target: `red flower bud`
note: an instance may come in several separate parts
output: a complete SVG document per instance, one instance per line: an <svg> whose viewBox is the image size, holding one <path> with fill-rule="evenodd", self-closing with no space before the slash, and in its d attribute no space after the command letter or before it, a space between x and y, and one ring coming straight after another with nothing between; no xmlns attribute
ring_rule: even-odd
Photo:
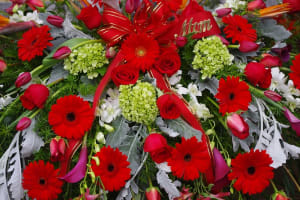
<svg viewBox="0 0 300 200"><path fill-rule="evenodd" d="M223 44L227 46L228 45L230 44L228 40L227 40L223 37L222 36L217 34L216 36L220 38Z"/></svg>
<svg viewBox="0 0 300 200"><path fill-rule="evenodd" d="M148 188L146 191L146 196L147 200L159 200L161 199L160 195L158 191L155 187L150 187L152 188Z"/></svg>
<svg viewBox="0 0 300 200"><path fill-rule="evenodd" d="M37 8L35 7L42 7L40 8L44 7L44 4L42 0L26 0L26 4L31 8L34 10Z"/></svg>
<svg viewBox="0 0 300 200"><path fill-rule="evenodd" d="M116 52L114 48L113 47L109 47L106 51L106 55L105 53L106 58L113 58L116 54Z"/></svg>
<svg viewBox="0 0 300 200"><path fill-rule="evenodd" d="M76 18L84 22L88 29L93 29L99 27L101 25L101 21L102 17L98 10L97 6L93 7L90 4L90 6L83 8L80 13Z"/></svg>
<svg viewBox="0 0 300 200"><path fill-rule="evenodd" d="M295 12L300 11L300 1L298 0L283 0L283 3L288 3L291 10L289 11L291 12Z"/></svg>
<svg viewBox="0 0 300 200"><path fill-rule="evenodd" d="M240 45L239 50L242 52L247 52L256 51L258 49L259 45L253 42L245 40L244 40L240 42Z"/></svg>
<svg viewBox="0 0 300 200"><path fill-rule="evenodd" d="M49 15L47 18L47 22L51 24L52 25L57 26L55 27L60 27L61 29L62 25L63 21L64 23L64 19L62 17L54 15Z"/></svg>
<svg viewBox="0 0 300 200"><path fill-rule="evenodd" d="M265 55L267 56L264 56L262 60L259 62L267 67L269 67L282 66L282 62L280 58L276 56L269 55Z"/></svg>
<svg viewBox="0 0 300 200"><path fill-rule="evenodd" d="M19 75L16 81L15 82L15 86L18 88L25 85L31 81L32 77L31 78L31 73L27 72L24 72L20 74Z"/></svg>
<svg viewBox="0 0 300 200"><path fill-rule="evenodd" d="M288 200L290 199L286 196L282 194L278 193L277 193L275 197L275 200Z"/></svg>
<svg viewBox="0 0 300 200"><path fill-rule="evenodd" d="M31 123L31 119L27 117L23 117L18 123L16 127L16 130L21 131L29 127Z"/></svg>
<svg viewBox="0 0 300 200"><path fill-rule="evenodd" d="M227 117L227 125L231 131L233 135L237 137L242 140L247 138L249 135L249 127L248 125L241 116L235 113Z"/></svg>
<svg viewBox="0 0 300 200"><path fill-rule="evenodd" d="M185 46L187 42L187 38L183 36L180 36L176 38L176 45L179 47L184 47Z"/></svg>
<svg viewBox="0 0 300 200"><path fill-rule="evenodd" d="M7 65L4 60L0 59L0 73L4 72L6 70L7 66Z"/></svg>
<svg viewBox="0 0 300 200"><path fill-rule="evenodd" d="M294 116L292 112L290 112L287 108L283 108L285 109L284 114L286 118L287 118L290 123L293 130L297 132L296 133L299 137L300 135L300 119L299 119L295 116Z"/></svg>
<svg viewBox="0 0 300 200"><path fill-rule="evenodd" d="M54 53L53 58L59 60L59 59L63 59L67 57L71 54L71 50L68 46L64 46L62 47L61 47Z"/></svg>
<svg viewBox="0 0 300 200"><path fill-rule="evenodd" d="M248 7L247 5L249 11L253 11L253 10L265 8L266 6L263 0L255 0L253 1L248 3Z"/></svg>
<svg viewBox="0 0 300 200"><path fill-rule="evenodd" d="M231 8L220 8L222 9L218 9L216 10L217 16L217 17L221 18L231 13L232 9L231 11Z"/></svg>
<svg viewBox="0 0 300 200"><path fill-rule="evenodd" d="M134 11L134 0L127 0L125 6L125 11L130 14Z"/></svg>
<svg viewBox="0 0 300 200"><path fill-rule="evenodd" d="M247 65L244 72L246 76L246 77L254 86L258 86L257 85L262 88L267 88L270 86L272 77L271 70L269 69L267 70L263 64L254 62L251 62L247 64Z"/></svg>
<svg viewBox="0 0 300 200"><path fill-rule="evenodd" d="M50 147L51 159L52 162L60 161L62 160L65 153L66 147L66 145L64 139L60 139L58 140L55 138L53 138L50 143Z"/></svg>
<svg viewBox="0 0 300 200"><path fill-rule="evenodd" d="M265 92L264 90L264 95L270 99L276 102L281 101L282 97L282 96L275 92L271 90L266 90Z"/></svg>
<svg viewBox="0 0 300 200"><path fill-rule="evenodd" d="M24 94L20 97L23 107L29 110L31 110L36 107L41 108L43 108L46 101L49 95L49 91L47 87L41 84L32 84L25 90Z"/></svg>

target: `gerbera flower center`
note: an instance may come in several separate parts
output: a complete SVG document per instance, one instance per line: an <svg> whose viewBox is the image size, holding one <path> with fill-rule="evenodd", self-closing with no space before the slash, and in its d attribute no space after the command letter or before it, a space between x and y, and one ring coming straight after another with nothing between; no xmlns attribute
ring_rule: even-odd
<svg viewBox="0 0 300 200"><path fill-rule="evenodd" d="M145 56L146 52L146 49L144 47L140 46L136 48L135 52L138 57L142 57Z"/></svg>
<svg viewBox="0 0 300 200"><path fill-rule="evenodd" d="M247 169L248 173L248 174L253 175L255 172L255 168L252 166Z"/></svg>
<svg viewBox="0 0 300 200"><path fill-rule="evenodd" d="M45 185L46 182L44 178L40 178L39 183L41 185Z"/></svg>
<svg viewBox="0 0 300 200"><path fill-rule="evenodd" d="M191 160L191 155L189 153L184 156L184 160L188 162Z"/></svg>
<svg viewBox="0 0 300 200"><path fill-rule="evenodd" d="M108 171L111 172L113 171L115 167L114 166L113 164L109 164L107 168Z"/></svg>
<svg viewBox="0 0 300 200"><path fill-rule="evenodd" d="M76 117L74 113L72 112L68 113L67 113L66 117L68 121L72 122L73 121L77 118Z"/></svg>
<svg viewBox="0 0 300 200"><path fill-rule="evenodd" d="M234 93L230 93L229 96L230 100L233 100L235 96L235 94Z"/></svg>

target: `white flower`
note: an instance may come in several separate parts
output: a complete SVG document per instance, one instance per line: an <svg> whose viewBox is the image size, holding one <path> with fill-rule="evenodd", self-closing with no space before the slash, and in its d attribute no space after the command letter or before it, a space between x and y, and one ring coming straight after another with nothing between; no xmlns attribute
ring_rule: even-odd
<svg viewBox="0 0 300 200"><path fill-rule="evenodd" d="M295 108L299 108L300 106L300 98L294 98L294 96L290 95L286 95L285 98L288 105L288 106L293 113L295 109Z"/></svg>
<svg viewBox="0 0 300 200"><path fill-rule="evenodd" d="M107 93L109 96L108 100L111 101L118 100L119 96L119 91L116 87L115 89L109 88L107 91Z"/></svg>
<svg viewBox="0 0 300 200"><path fill-rule="evenodd" d="M12 97L8 95L8 96L1 97L0 100L0 110L1 110L8 105L15 99L13 98Z"/></svg>
<svg viewBox="0 0 300 200"><path fill-rule="evenodd" d="M244 9L246 5L247 5L245 1L237 0L225 0L227 1L223 4L219 5L217 9L222 8L228 8L237 9L235 10L240 9Z"/></svg>
<svg viewBox="0 0 300 200"><path fill-rule="evenodd" d="M274 91L276 90L281 91L286 91L287 89L287 85L286 87L285 83L287 79L287 77L285 77L285 74L281 72L280 71L278 67L276 67L271 69L272 78L271 82L270 89Z"/></svg>
<svg viewBox="0 0 300 200"><path fill-rule="evenodd" d="M23 11L20 11L19 9L19 11L11 16L10 17L10 21L13 22L21 22L34 21L39 24L43 24L43 21L39 19L38 12L36 10L32 12L28 12L25 17Z"/></svg>
<svg viewBox="0 0 300 200"><path fill-rule="evenodd" d="M172 85L176 85L181 79L182 71L180 70L179 69L176 73L169 78L169 83Z"/></svg>
<svg viewBox="0 0 300 200"><path fill-rule="evenodd" d="M192 112L195 114L196 114L197 117L201 119L207 120L209 118L213 117L213 116L210 112L208 108L207 108L205 104L200 104L196 101L193 100L189 102L189 104L191 107Z"/></svg>
<svg viewBox="0 0 300 200"><path fill-rule="evenodd" d="M192 83L191 82L188 86L188 88L183 87L181 84L177 84L176 86L177 88L177 92L182 95L183 94L189 94L191 98L195 101L197 101L197 96L201 96L202 94L200 90L199 90L197 85Z"/></svg>
<svg viewBox="0 0 300 200"><path fill-rule="evenodd" d="M288 87L288 92L293 95L296 96L300 96L300 90L296 88L295 88L294 84L292 80L289 80L287 85Z"/></svg>

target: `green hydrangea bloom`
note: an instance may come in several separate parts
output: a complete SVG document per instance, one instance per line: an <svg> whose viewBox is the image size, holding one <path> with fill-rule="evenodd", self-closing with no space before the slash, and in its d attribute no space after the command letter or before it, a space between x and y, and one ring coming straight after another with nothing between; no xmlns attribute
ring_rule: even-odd
<svg viewBox="0 0 300 200"><path fill-rule="evenodd" d="M148 125L155 121L156 117L158 114L158 109L156 103L157 98L156 97L156 91L154 87L150 83L138 81L136 85L121 85L119 89L120 92L119 99L120 108L122 109L122 115L128 120Z"/></svg>
<svg viewBox="0 0 300 200"><path fill-rule="evenodd" d="M110 63L109 62L105 55L105 51L104 46L100 43L87 43L77 48L72 50L72 52L69 56L69 57L64 60L64 69L68 70L71 74L76 75L78 75L78 73L86 73L89 79L92 79L98 76L100 72L103 65Z"/></svg>
<svg viewBox="0 0 300 200"><path fill-rule="evenodd" d="M227 65L231 65L234 57L230 54L227 48L222 42L220 38L216 36L212 36L198 41L194 47L193 53L194 52L195 54L194 61L193 59L192 65L194 69L201 69L202 77L202 79L209 78L213 75L222 70Z"/></svg>

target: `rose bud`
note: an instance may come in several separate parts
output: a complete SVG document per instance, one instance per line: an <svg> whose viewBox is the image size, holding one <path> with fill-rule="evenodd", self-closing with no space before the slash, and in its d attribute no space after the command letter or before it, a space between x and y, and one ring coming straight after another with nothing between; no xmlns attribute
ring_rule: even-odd
<svg viewBox="0 0 300 200"><path fill-rule="evenodd" d="M147 188L146 193L146 199L149 200L160 200L161 198L157 188L153 187L149 187L151 188Z"/></svg>
<svg viewBox="0 0 300 200"><path fill-rule="evenodd" d="M32 77L31 78L31 73L27 72L22 72L24 73L20 73L16 81L15 80L15 85L17 88L21 88L20 87L25 85L31 81Z"/></svg>
<svg viewBox="0 0 300 200"><path fill-rule="evenodd" d="M125 6L125 11L130 14L134 11L134 0L127 0Z"/></svg>
<svg viewBox="0 0 300 200"><path fill-rule="evenodd" d="M31 8L34 10L37 8L35 7L38 7L43 8L44 6L44 4L42 0L26 0L26 4Z"/></svg>
<svg viewBox="0 0 300 200"><path fill-rule="evenodd" d="M68 46L65 46L61 47L54 53L53 58L58 60L63 59L67 57L71 54L71 50Z"/></svg>
<svg viewBox="0 0 300 200"><path fill-rule="evenodd" d="M242 140L247 138L249 135L249 127L248 125L241 116L235 113L227 117L227 125L231 131L233 135L237 137Z"/></svg>
<svg viewBox="0 0 300 200"><path fill-rule="evenodd" d="M144 145L144 150L145 152L149 152L152 159L154 161L157 163L161 163L166 161L169 157L170 159L172 149L169 145L168 147L167 141L161 134L155 133L151 133L146 139Z"/></svg>
<svg viewBox="0 0 300 200"><path fill-rule="evenodd" d="M4 60L0 59L0 73L4 72L6 70L7 66L7 65Z"/></svg>
<svg viewBox="0 0 300 200"><path fill-rule="evenodd" d="M271 90L266 90L265 92L264 90L264 95L268 98L276 102L281 101L282 97L282 96L275 92Z"/></svg>
<svg viewBox="0 0 300 200"><path fill-rule="evenodd" d="M300 121L297 117L293 115L293 113L288 110L288 109L284 107L285 111L284 112L285 117L287 118L290 123L293 130L297 132L296 133L299 137L300 135Z"/></svg>
<svg viewBox="0 0 300 200"><path fill-rule="evenodd" d="M64 23L64 19L62 17L54 15L49 15L47 18L47 22L51 24L52 25L57 26L55 27L60 27L61 29L62 25L63 21Z"/></svg>
<svg viewBox="0 0 300 200"><path fill-rule="evenodd" d="M21 131L27 128L31 125L31 119L27 117L23 117L18 123L16 127L16 130Z"/></svg>
<svg viewBox="0 0 300 200"><path fill-rule="evenodd" d="M262 58L264 59L261 59L260 63L266 66L267 67L283 66L282 65L282 63L279 57L270 55L266 55L266 56Z"/></svg>
<svg viewBox="0 0 300 200"><path fill-rule="evenodd" d="M247 53L245 52L249 52L256 51L258 49L259 45L253 42L245 40L244 40L240 42L239 50L242 52Z"/></svg>
<svg viewBox="0 0 300 200"><path fill-rule="evenodd" d="M251 62L249 63L248 63L244 71L245 75L249 82L255 86L257 86L257 85L262 88L267 88L270 86L272 77L271 70L269 69L267 70L263 64L255 62Z"/></svg>
<svg viewBox="0 0 300 200"><path fill-rule="evenodd" d="M43 108L49 95L49 91L47 87L41 84L32 84L25 90L24 94L20 97L23 107L29 110L31 110L36 107L41 108Z"/></svg>
<svg viewBox="0 0 300 200"><path fill-rule="evenodd" d="M180 36L176 38L176 45L179 47L184 47L185 46L187 42L187 38L183 36Z"/></svg>
<svg viewBox="0 0 300 200"><path fill-rule="evenodd" d="M167 74L168 77L172 76L174 74L180 69L181 63L180 57L176 51L170 48L168 49L163 51L163 52L157 60L155 64L155 68L161 73L163 74Z"/></svg>
<svg viewBox="0 0 300 200"><path fill-rule="evenodd" d="M223 44L227 46L228 45L230 44L228 40L227 40L223 37L222 36L217 34L216 36L220 38Z"/></svg>
<svg viewBox="0 0 300 200"><path fill-rule="evenodd" d="M272 200L290 200L290 198L288 198L284 192L279 192L275 194L274 194L272 198Z"/></svg>
<svg viewBox="0 0 300 200"><path fill-rule="evenodd" d="M114 48L113 47L109 47L106 51L106 55L105 53L106 58L113 58L116 54L116 52Z"/></svg>
<svg viewBox="0 0 300 200"><path fill-rule="evenodd" d="M222 9L218 9L216 10L217 16L217 17L221 18L231 13L232 9L231 11L231 8L220 8Z"/></svg>
<svg viewBox="0 0 300 200"><path fill-rule="evenodd" d="M261 9L266 7L266 5L263 0L255 0L251 2L249 2L247 7L249 11L252 11L257 9Z"/></svg>
<svg viewBox="0 0 300 200"><path fill-rule="evenodd" d="M180 112L175 103L175 101L178 101L178 97L174 94L165 94L161 96L157 99L157 105L159 109L161 117L165 119L177 119L179 116L180 118Z"/></svg>
<svg viewBox="0 0 300 200"><path fill-rule="evenodd" d="M93 29L99 27L101 25L101 21L102 17L98 10L97 6L93 7L90 4L90 6L83 8L80 13L76 18L84 22L88 29Z"/></svg>
<svg viewBox="0 0 300 200"><path fill-rule="evenodd" d="M298 0L283 0L283 3L288 3L291 10L289 11L291 12L295 12L300 11L300 1Z"/></svg>
<svg viewBox="0 0 300 200"><path fill-rule="evenodd" d="M64 139L59 139L53 138L50 143L50 148L51 160L52 162L61 161L64 157L65 152L66 148L66 145Z"/></svg>

